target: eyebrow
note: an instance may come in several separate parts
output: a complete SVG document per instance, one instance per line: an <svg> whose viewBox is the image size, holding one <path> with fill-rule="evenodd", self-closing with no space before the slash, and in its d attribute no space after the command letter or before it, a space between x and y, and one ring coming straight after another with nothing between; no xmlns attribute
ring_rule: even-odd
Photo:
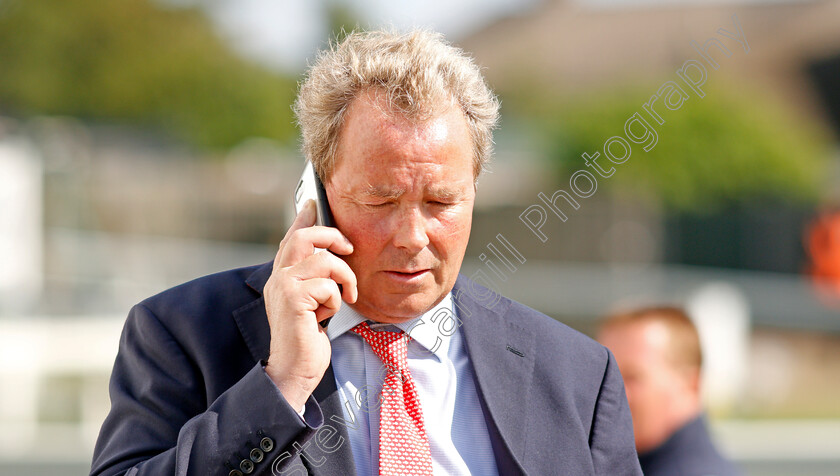
<svg viewBox="0 0 840 476"><path fill-rule="evenodd" d="M386 199L394 199L398 198L405 193L405 190L401 188L388 188L374 185L370 185L363 190L363 193L369 196ZM453 199L462 195L461 190L446 186L442 186L438 187L433 187L429 189L427 194L436 198L443 199Z"/></svg>
<svg viewBox="0 0 840 476"><path fill-rule="evenodd" d="M369 185L363 190L363 194L379 198L392 199L398 198L400 196L405 192L403 189L391 188L387 188L373 185Z"/></svg>
<svg viewBox="0 0 840 476"><path fill-rule="evenodd" d="M453 199L463 196L463 192L460 190L455 188L443 186L444 187L437 187L429 189L429 195L430 195L438 199L446 200Z"/></svg>

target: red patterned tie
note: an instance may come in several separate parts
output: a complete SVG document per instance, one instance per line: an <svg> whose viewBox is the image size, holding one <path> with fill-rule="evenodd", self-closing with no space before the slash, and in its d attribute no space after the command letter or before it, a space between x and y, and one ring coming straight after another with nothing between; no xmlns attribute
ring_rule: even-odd
<svg viewBox="0 0 840 476"><path fill-rule="evenodd" d="M367 323L362 323L350 330L365 339L389 371L384 381L381 396L379 440L379 476L386 476L429 476L433 475L429 444L424 425L421 407L414 384L407 365L406 353L409 336L402 332L380 331L376 332L370 329Z"/></svg>

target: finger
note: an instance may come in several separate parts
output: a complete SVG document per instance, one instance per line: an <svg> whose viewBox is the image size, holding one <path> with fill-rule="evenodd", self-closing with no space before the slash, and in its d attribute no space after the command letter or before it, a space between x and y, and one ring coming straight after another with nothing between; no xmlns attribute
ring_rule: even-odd
<svg viewBox="0 0 840 476"><path fill-rule="evenodd" d="M318 323L322 323L325 320L333 316L338 310L334 310L321 306L315 310L316 319ZM321 327L322 330L326 331L326 327L322 326Z"/></svg>
<svg viewBox="0 0 840 476"><path fill-rule="evenodd" d="M357 280L355 274L347 263L332 253L321 251L307 258L290 269L291 275L298 279L303 280L318 278L329 278L341 285L342 293L342 298L349 303L354 303L358 297L357 284Z"/></svg>
<svg viewBox="0 0 840 476"><path fill-rule="evenodd" d="M313 226L316 222L317 216L315 200L310 199L305 202L303 207L296 216L292 224L286 234L288 236L298 229Z"/></svg>
<svg viewBox="0 0 840 476"><path fill-rule="evenodd" d="M313 226L316 222L317 217L315 201L310 199L305 202L302 209L296 216L280 243L274 261L275 270L278 266L279 259L284 248L290 238L297 230Z"/></svg>
<svg viewBox="0 0 840 476"><path fill-rule="evenodd" d="M312 255L316 248L327 249L337 254L344 255L353 253L353 246L350 242L338 229L333 227L311 226L311 227L299 229L289 236L285 244L278 253L279 261L279 266L284 267L295 265Z"/></svg>
<svg viewBox="0 0 840 476"><path fill-rule="evenodd" d="M341 306L341 299L337 283L331 279L323 278L315 278L303 282L303 289L306 294L314 300L313 305L313 312L315 312L318 323L335 314Z"/></svg>

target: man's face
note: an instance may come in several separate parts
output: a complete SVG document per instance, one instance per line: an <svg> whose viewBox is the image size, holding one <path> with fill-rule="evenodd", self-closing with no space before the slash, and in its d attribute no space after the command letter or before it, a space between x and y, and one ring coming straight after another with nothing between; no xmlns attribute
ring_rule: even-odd
<svg viewBox="0 0 840 476"><path fill-rule="evenodd" d="M336 225L354 246L354 252L344 258L357 276L359 297L353 307L365 317L381 322L396 323L416 317L438 303L452 289L461 265L469 237L475 193L473 170L473 149L466 119L457 106L428 121L414 123L388 111L386 103L377 93L370 92L361 95L351 103L341 132L335 169L325 187Z"/></svg>
<svg viewBox="0 0 840 476"><path fill-rule="evenodd" d="M637 450L641 454L657 447L675 431L682 423L678 416L682 406L694 398L685 372L680 372L668 357L669 334L664 325L654 322L641 322L609 326L600 332L598 340L613 352L624 380L627 397L632 416Z"/></svg>

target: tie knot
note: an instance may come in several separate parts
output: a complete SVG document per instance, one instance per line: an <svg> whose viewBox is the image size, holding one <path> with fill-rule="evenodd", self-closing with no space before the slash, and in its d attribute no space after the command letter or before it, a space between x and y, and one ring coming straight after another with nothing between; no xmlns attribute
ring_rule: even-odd
<svg viewBox="0 0 840 476"><path fill-rule="evenodd" d="M370 328L367 322L362 322L350 330L361 336L371 347L386 367L392 372L399 371L405 371L407 368L407 342L411 338L402 331L375 331Z"/></svg>

